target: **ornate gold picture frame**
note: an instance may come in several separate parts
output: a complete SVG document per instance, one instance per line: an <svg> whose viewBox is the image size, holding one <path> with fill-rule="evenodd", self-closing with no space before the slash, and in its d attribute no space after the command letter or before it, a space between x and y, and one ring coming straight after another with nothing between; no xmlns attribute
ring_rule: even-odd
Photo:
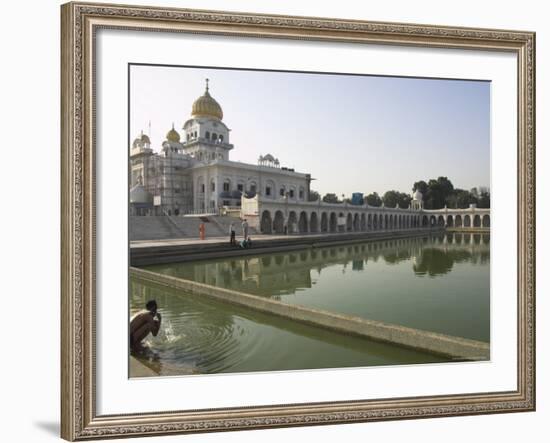
<svg viewBox="0 0 550 443"><path fill-rule="evenodd" d="M297 426L527 411L535 410L535 34L531 32L372 22L336 19L263 15L256 14L81 3L64 4L61 9L62 34L61 47L62 102L61 253L62 274L61 337L61 435L69 441L89 439ZM400 398L271 405L252 405L245 407L135 413L131 411L118 415L97 415L96 410L96 222L96 107L95 36L98 29L247 37L287 40L305 40L337 43L376 44L430 48L468 49L516 54L517 60L517 157L518 161L517 240L517 390Z"/></svg>

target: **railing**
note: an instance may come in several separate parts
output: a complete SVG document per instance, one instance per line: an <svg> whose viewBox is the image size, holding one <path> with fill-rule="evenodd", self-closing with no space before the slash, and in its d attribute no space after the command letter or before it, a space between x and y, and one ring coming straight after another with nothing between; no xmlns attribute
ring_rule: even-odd
<svg viewBox="0 0 550 443"><path fill-rule="evenodd" d="M199 209L187 211L179 215L182 216L208 216L219 215L221 209L217 208L211 208L209 209Z"/></svg>

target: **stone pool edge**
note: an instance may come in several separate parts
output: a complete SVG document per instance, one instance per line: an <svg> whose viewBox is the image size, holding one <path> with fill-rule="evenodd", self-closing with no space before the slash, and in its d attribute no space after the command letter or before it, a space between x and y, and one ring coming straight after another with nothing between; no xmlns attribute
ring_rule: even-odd
<svg viewBox="0 0 550 443"><path fill-rule="evenodd" d="M142 269L130 267L130 276L170 288L184 290L194 295L205 296L219 301L236 305L322 328L369 339L384 342L459 360L481 361L490 359L490 345L484 342L427 331L407 327L388 323L311 308L299 305L293 305L259 296L200 283Z"/></svg>

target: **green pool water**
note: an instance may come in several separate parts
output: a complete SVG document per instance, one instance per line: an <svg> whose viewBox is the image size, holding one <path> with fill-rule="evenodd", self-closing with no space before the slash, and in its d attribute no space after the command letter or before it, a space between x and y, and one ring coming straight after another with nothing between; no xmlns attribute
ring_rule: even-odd
<svg viewBox="0 0 550 443"><path fill-rule="evenodd" d="M490 239L488 234L449 234L317 248L274 254L266 254L144 267L149 270L297 304L488 342L490 338L490 265ZM159 337L148 339L155 354L146 363L161 375L176 375L189 369L201 373L238 372L425 363L446 361L439 357L394 346L348 336L220 303L183 294L131 280L130 310L135 313L149 298L156 298L163 316L163 326Z"/></svg>

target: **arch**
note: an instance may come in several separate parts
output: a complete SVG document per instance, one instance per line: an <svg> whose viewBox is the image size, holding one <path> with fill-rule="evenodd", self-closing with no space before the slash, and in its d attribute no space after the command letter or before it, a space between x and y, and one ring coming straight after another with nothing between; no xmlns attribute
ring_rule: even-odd
<svg viewBox="0 0 550 443"><path fill-rule="evenodd" d="M272 220L270 211L266 210L265 209L262 213L260 225L260 229L262 234L271 234L272 232Z"/></svg>
<svg viewBox="0 0 550 443"><path fill-rule="evenodd" d="M276 190L276 186L274 181L272 180L267 180L264 186L263 195L267 197L272 199L275 198Z"/></svg>
<svg viewBox="0 0 550 443"><path fill-rule="evenodd" d="M225 178L223 181L223 184L222 191L226 192L230 192L231 190L231 181L229 178Z"/></svg>
<svg viewBox="0 0 550 443"><path fill-rule="evenodd" d="M373 216L373 230L377 230L378 228L378 216L379 215L375 214Z"/></svg>
<svg viewBox="0 0 550 443"><path fill-rule="evenodd" d="M299 216L298 229L299 233L308 233L308 219L306 211L302 211Z"/></svg>
<svg viewBox="0 0 550 443"><path fill-rule="evenodd" d="M361 229L360 218L358 213L355 213L353 219L353 230L356 231L360 231Z"/></svg>
<svg viewBox="0 0 550 443"><path fill-rule="evenodd" d="M309 221L310 232L315 233L319 232L319 225L318 216L316 212L312 212L310 216L310 223Z"/></svg>
<svg viewBox="0 0 550 443"><path fill-rule="evenodd" d="M395 221L394 216L392 213L389 217L388 224L389 222L389 229L393 229L394 227Z"/></svg>
<svg viewBox="0 0 550 443"><path fill-rule="evenodd" d="M384 217L384 228L387 229L388 229L388 214L385 214Z"/></svg>
<svg viewBox="0 0 550 443"><path fill-rule="evenodd" d="M321 232L328 232L329 228L328 221L328 216L326 212L323 212L321 215Z"/></svg>
<svg viewBox="0 0 550 443"><path fill-rule="evenodd" d="M424 215L423 217L422 215L422 227L428 227L429 225L429 221L428 216Z"/></svg>
<svg viewBox="0 0 550 443"><path fill-rule="evenodd" d="M478 228L481 227L481 218L479 214L476 214L473 219L473 226Z"/></svg>
<svg viewBox="0 0 550 443"><path fill-rule="evenodd" d="M429 225L430 227L434 227L436 225L437 221L436 217L433 214L431 217L430 215L429 221Z"/></svg>
<svg viewBox="0 0 550 443"><path fill-rule="evenodd" d="M215 142L217 139L217 135L216 133L212 133L211 140Z"/></svg>
<svg viewBox="0 0 550 443"><path fill-rule="evenodd" d="M284 217L283 212L279 210L275 212L275 215L273 223L273 231L278 234L283 234L284 232L284 225L285 225L284 221Z"/></svg>
<svg viewBox="0 0 550 443"><path fill-rule="evenodd" d="M295 199L296 197L296 190L295 186L290 186L288 193L289 198L291 199Z"/></svg>
<svg viewBox="0 0 550 443"><path fill-rule="evenodd" d="M337 216L335 212L331 212L330 214L329 227L329 231L332 232L337 232Z"/></svg>
<svg viewBox="0 0 550 443"><path fill-rule="evenodd" d="M290 211L288 218L287 229L289 234L295 233L298 232L298 221L297 217L296 212L292 211Z"/></svg>
<svg viewBox="0 0 550 443"><path fill-rule="evenodd" d="M348 213L346 219L346 231L352 231L353 229L353 223L352 214L350 213Z"/></svg>
<svg viewBox="0 0 550 443"><path fill-rule="evenodd" d="M197 179L197 189L200 194L204 194L205 192L205 184L204 179L202 176Z"/></svg>
<svg viewBox="0 0 550 443"><path fill-rule="evenodd" d="M468 214L464 216L464 227L471 227L471 216Z"/></svg>
<svg viewBox="0 0 550 443"><path fill-rule="evenodd" d="M490 227L490 218L489 214L484 214L482 218L482 227L486 228Z"/></svg>
<svg viewBox="0 0 550 443"><path fill-rule="evenodd" d="M460 214L455 216L455 221L454 223L455 227L461 227L463 226L463 222L462 217Z"/></svg>
<svg viewBox="0 0 550 443"><path fill-rule="evenodd" d="M249 182L248 183L248 192L251 197L253 197L256 195L257 189L257 185L256 181L252 180Z"/></svg>
<svg viewBox="0 0 550 443"><path fill-rule="evenodd" d="M367 229L366 214L364 213L362 213L360 219L360 229L361 231L365 231Z"/></svg>
<svg viewBox="0 0 550 443"><path fill-rule="evenodd" d="M367 219L367 230L372 230L373 228L373 219L372 214L369 213Z"/></svg>
<svg viewBox="0 0 550 443"><path fill-rule="evenodd" d="M439 215L437 221L437 225L440 227L444 227L445 225L445 219L443 215Z"/></svg>
<svg viewBox="0 0 550 443"><path fill-rule="evenodd" d="M448 215L447 218L447 222L446 226L449 227L453 227L454 225L454 220L452 215Z"/></svg>

